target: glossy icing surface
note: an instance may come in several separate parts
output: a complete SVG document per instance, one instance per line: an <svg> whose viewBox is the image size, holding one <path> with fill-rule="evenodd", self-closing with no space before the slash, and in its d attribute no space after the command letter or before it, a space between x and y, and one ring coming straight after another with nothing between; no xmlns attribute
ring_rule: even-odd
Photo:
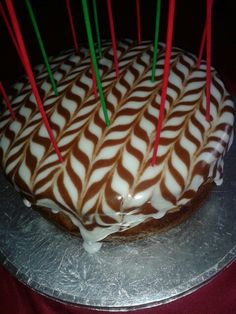
<svg viewBox="0 0 236 314"><path fill-rule="evenodd" d="M9 179L31 204L50 209L54 214L62 210L78 228L85 242L84 247L90 252L96 251L100 246L97 242L111 234L137 225L150 217L160 218L170 211L177 210L193 198L201 185L212 179L216 184L222 184L223 166L223 158L232 142L233 136L234 110L233 103L217 73L212 68L211 103L211 124L205 120L205 109L206 67L204 62L196 69L196 57L177 48L172 49L171 65L163 125L156 166L151 167L151 161L160 101L165 51L164 45L160 46L156 69L156 82L151 82L152 45L147 41L138 46L131 41L125 40L118 43L118 52L120 75L116 80L111 46L108 42L104 46L104 57L98 61L108 113L111 123L111 127L106 127L99 99L94 97L88 51L83 47L77 55L69 51L51 60L54 76L58 84L59 97L54 96L43 65L38 67L36 76L48 118L64 160L63 165L59 162L48 137L29 85L22 81L15 85L11 100L17 117L16 121L12 121L7 111L0 117L0 151L1 165Z"/></svg>

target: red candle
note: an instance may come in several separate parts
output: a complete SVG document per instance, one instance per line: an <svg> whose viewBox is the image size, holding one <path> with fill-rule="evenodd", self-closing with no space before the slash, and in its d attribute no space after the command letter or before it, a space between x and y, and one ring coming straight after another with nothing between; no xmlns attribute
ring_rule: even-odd
<svg viewBox="0 0 236 314"><path fill-rule="evenodd" d="M207 12L206 31L206 41L207 39L206 46L207 66L206 91L206 119L209 123L210 121L210 97L211 77L211 34L212 14L212 7L213 1L211 0L207 0Z"/></svg>
<svg viewBox="0 0 236 314"><path fill-rule="evenodd" d="M0 12L2 16L8 31L14 46L15 46L16 49L20 59L24 67L24 61L21 55L21 53L17 43L13 32L10 24L7 17L3 7L1 2L0 5Z"/></svg>
<svg viewBox="0 0 236 314"><path fill-rule="evenodd" d="M206 24L204 27L204 31L202 37L201 44L200 48L199 55L196 68L199 69L201 63L203 52L206 39L206 32L207 28L206 30Z"/></svg>
<svg viewBox="0 0 236 314"><path fill-rule="evenodd" d="M160 138L161 131L163 119L164 117L164 110L165 106L168 83L169 70L171 54L172 46L173 29L174 19L175 4L175 0L169 0L169 1L168 24L167 29L166 50L164 67L163 82L162 90L160 107L158 123L157 124L156 136L154 146L152 160L152 166L156 165L156 160Z"/></svg>
<svg viewBox="0 0 236 314"><path fill-rule="evenodd" d="M35 98L45 126L47 130L49 137L57 155L60 162L63 162L63 160L59 149L57 145L51 129L45 112L43 106L38 90L34 77L33 72L31 67L26 49L24 43L19 24L16 15L12 2L12 0L6 0L6 3L11 22L12 22L13 29L15 33L19 48L21 52L22 58L24 60L24 64L26 72L28 76Z"/></svg>
<svg viewBox="0 0 236 314"><path fill-rule="evenodd" d="M76 51L78 50L78 44L75 30L73 20L70 4L70 0L66 0L66 4L69 20L72 33L73 40Z"/></svg>
<svg viewBox="0 0 236 314"><path fill-rule="evenodd" d="M74 44L76 52L79 48L77 39L75 30L74 23L71 10L70 4L70 0L66 0L66 3L68 15L70 23L72 34ZM96 80L94 71L91 59L90 57L91 70L92 74L93 88L94 96L96 97L98 96L96 84Z"/></svg>
<svg viewBox="0 0 236 314"><path fill-rule="evenodd" d="M17 119L16 118L16 117L11 105L5 90L1 81L0 82L0 92L2 95L5 102L10 113L13 120Z"/></svg>
<svg viewBox="0 0 236 314"><path fill-rule="evenodd" d="M197 63L197 69L199 69L201 62L203 53L204 47L206 41L207 31L207 21L206 24L205 24L203 33L202 37L201 44L199 52L199 55ZM211 6L213 6L214 0L212 0L212 2Z"/></svg>
<svg viewBox="0 0 236 314"><path fill-rule="evenodd" d="M138 40L138 44L142 43L141 42L141 25L140 10L140 0L136 0L136 7L137 23L137 28Z"/></svg>
<svg viewBox="0 0 236 314"><path fill-rule="evenodd" d="M107 0L107 4L109 19L110 30L111 34L112 42L113 52L115 68L116 74L117 79L119 75L119 70L117 56L117 50L116 43L115 32L113 18L112 12L111 1L109 0Z"/></svg>

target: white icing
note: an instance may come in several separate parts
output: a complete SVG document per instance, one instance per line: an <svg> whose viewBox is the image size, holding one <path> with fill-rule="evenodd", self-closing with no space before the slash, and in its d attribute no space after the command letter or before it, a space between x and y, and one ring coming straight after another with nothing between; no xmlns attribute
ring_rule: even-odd
<svg viewBox="0 0 236 314"><path fill-rule="evenodd" d="M84 250L85 249L88 253L93 254L99 251L102 245L103 244L99 242L95 242L85 241L83 243Z"/></svg>
<svg viewBox="0 0 236 314"><path fill-rule="evenodd" d="M26 199L23 199L23 202L26 207L31 207L31 203Z"/></svg>
<svg viewBox="0 0 236 314"><path fill-rule="evenodd" d="M32 186L29 184L31 177L31 171L27 166L25 162L25 159L21 164L18 170L19 174L19 175L21 178L26 184L27 185L28 183L30 188Z"/></svg>
<svg viewBox="0 0 236 314"><path fill-rule="evenodd" d="M114 190L123 198L127 197L127 196L129 189L129 185L125 180L121 178L117 172L118 171L115 171L112 178L112 182L111 186L113 190Z"/></svg>

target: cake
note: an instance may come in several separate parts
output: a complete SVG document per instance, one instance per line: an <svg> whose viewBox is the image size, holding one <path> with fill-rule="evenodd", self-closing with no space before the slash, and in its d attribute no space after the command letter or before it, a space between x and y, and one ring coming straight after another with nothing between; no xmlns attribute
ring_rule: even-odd
<svg viewBox="0 0 236 314"><path fill-rule="evenodd" d="M40 64L35 70L35 76L49 122L64 161L59 162L43 123L28 81L24 78L13 86L10 100L17 117L14 122L6 109L0 117L0 160L2 169L8 179L22 196L26 205L31 206L48 218L70 232L82 236L85 249L90 252L97 251L100 247L103 240L110 240L122 237L123 241L166 228L183 220L194 208L199 206L214 184L222 185L224 157L233 141L234 104L217 72L212 67L211 88L210 123L205 119L206 103L206 64L203 60L198 70L196 66L197 57L178 48L173 47L170 63L170 71L164 118L155 166L151 165L161 94L165 52L165 45L160 43L159 48L154 82L151 81L151 68L153 49L151 42L145 41L138 45L135 41L126 39L118 42L117 49L119 64L119 76L117 80L114 68L112 47L109 42L103 43L103 57L98 62L107 109L111 125L106 127L99 98L94 96L89 50L82 47L77 54L71 50L65 51L50 61L60 96L55 96L48 79L45 67Z"/></svg>

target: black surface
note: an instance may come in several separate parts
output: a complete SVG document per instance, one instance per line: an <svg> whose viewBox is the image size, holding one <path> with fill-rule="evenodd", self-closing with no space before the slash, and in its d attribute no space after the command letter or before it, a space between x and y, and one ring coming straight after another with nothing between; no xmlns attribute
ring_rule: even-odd
<svg viewBox="0 0 236 314"><path fill-rule="evenodd" d="M236 51L236 30L234 17L236 10L236 0L215 0L213 16L213 48L212 52L213 60L213 65L222 73L236 78L236 63L229 63L228 60L233 59ZM55 55L61 50L74 47L67 13L65 0L31 0L31 2L48 55ZM206 0L176 0L173 45L178 46L194 53L198 54L203 29L205 21ZM2 19L0 18L0 77L7 89L24 71L14 48ZM112 4L116 36L118 38L137 38L136 27L136 21L135 0L112 0ZM42 63L42 59L35 35L27 12L24 0L15 0L14 3L29 54L32 65ZM142 39L152 39L154 35L156 3L156 0L140 0L141 8ZM71 4L78 40L81 43L87 40L82 12L81 0L71 0ZM110 38L108 18L106 4L106 0L98 0L97 3L101 34L102 39ZM167 16L168 0L162 0L160 36L160 41L165 41L167 20ZM92 8L92 0L88 0L89 7Z"/></svg>

